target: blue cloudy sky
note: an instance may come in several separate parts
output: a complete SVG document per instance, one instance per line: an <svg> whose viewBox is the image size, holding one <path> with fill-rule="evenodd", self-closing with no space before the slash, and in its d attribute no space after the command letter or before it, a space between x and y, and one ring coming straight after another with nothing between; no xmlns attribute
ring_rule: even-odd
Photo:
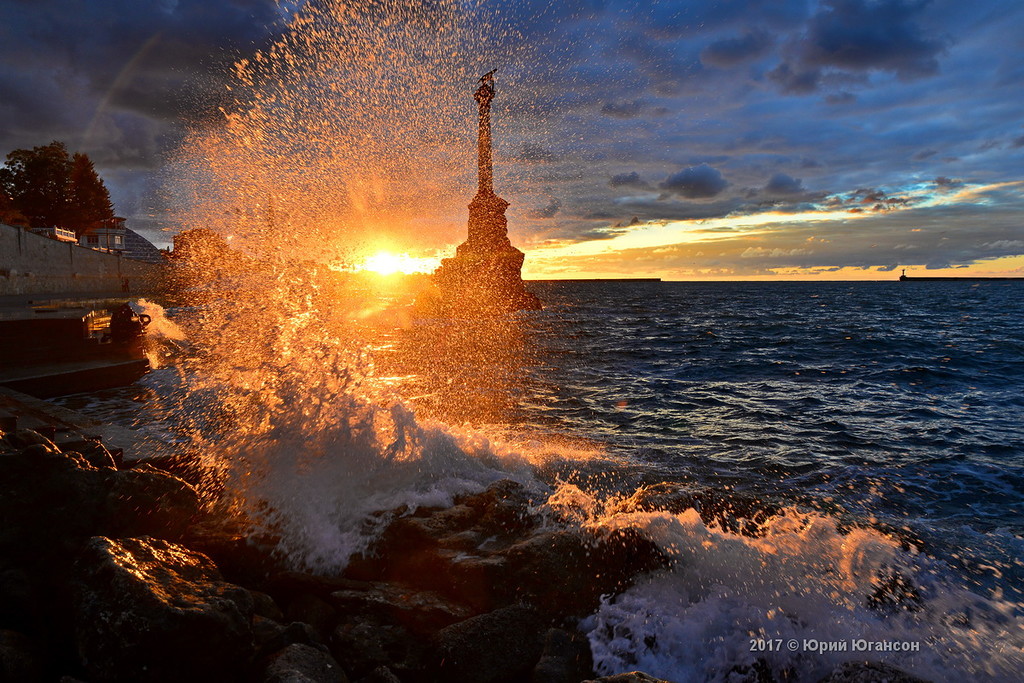
<svg viewBox="0 0 1024 683"><path fill-rule="evenodd" d="M527 273L537 277L646 274L675 279L699 277L892 277L893 269L1024 274L1024 16L1024 3L1014 0L711 0L679 2L485 2L479 11L504 28L488 48L508 59L499 72L499 98L495 103L497 190L510 201L510 234L528 254ZM188 127L217 126L230 63L264 46L282 31L287 9L270 0L166 0L158 2L47 0L1 0L0 5L0 152L64 139L71 148L89 153L110 187L118 210L132 225L166 242L160 227L174 227L159 194L160 170ZM454 233L438 237L436 248L461 239Z"/></svg>

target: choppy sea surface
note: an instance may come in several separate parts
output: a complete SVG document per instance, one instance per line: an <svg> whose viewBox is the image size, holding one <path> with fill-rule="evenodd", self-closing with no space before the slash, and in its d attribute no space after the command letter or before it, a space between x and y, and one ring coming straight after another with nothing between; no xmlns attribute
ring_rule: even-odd
<svg viewBox="0 0 1024 683"><path fill-rule="evenodd" d="M649 578L608 603L585 623L600 673L641 669L674 681L740 680L759 666L798 680L817 680L837 663L851 659L888 661L932 679L1014 680L1024 668L1024 515L1024 283L999 281L926 282L706 283L531 282L546 308L497 327L477 321L416 321L376 335L377 373L397 387L423 424L448 423L462 445L474 433L526 454L527 470L552 494L551 505L585 510L581 524L639 528L681 558L677 570ZM615 497L660 484L764 505L777 513L754 537L702 518L693 510L640 511L615 506ZM138 387L64 398L62 404L169 439L176 429L147 408L188 384L172 367L149 374ZM439 476L430 478L431 498L406 475L389 480L425 500L436 498ZM896 577L898 600L873 599L881 577ZM317 477L317 495L330 497L329 476L348 477L342 466ZM496 455L485 466L522 475L522 458L507 466ZM851 650L857 639L891 648L881 653ZM445 481L479 481L479 471L466 469ZM465 468L446 451L441 468ZM476 443L464 456L470 461L489 447ZM356 519L333 511L325 523ZM388 477L373 477L373 499Z"/></svg>

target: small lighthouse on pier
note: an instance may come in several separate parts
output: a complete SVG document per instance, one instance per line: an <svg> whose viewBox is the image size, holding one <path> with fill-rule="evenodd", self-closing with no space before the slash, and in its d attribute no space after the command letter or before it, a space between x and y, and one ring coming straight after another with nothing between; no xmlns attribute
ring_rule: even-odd
<svg viewBox="0 0 1024 683"><path fill-rule="evenodd" d="M478 156L478 191L469 206L468 237L458 248L455 256L444 260L432 277L440 295L437 304L441 312L498 313L520 310L536 310L542 308L539 299L525 289L521 276L524 253L512 246L508 237L505 211L509 204L494 193L490 109L495 92L493 70L480 78L480 85L474 95L479 110Z"/></svg>

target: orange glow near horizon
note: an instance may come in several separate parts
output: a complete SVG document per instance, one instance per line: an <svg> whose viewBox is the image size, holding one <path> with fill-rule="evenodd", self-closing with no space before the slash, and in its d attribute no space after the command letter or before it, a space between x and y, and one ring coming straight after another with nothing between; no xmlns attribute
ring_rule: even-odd
<svg viewBox="0 0 1024 683"><path fill-rule="evenodd" d="M386 251L379 251L365 258L353 268L357 271L368 271L384 276L400 274L430 273L440 265L439 259L432 257L415 257L407 253L398 253Z"/></svg>

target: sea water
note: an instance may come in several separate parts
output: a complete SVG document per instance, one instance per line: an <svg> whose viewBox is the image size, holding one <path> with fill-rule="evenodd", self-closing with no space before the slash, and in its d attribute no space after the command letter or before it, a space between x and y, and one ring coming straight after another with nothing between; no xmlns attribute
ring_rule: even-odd
<svg viewBox="0 0 1024 683"><path fill-rule="evenodd" d="M454 495L509 475L537 489L539 506L556 509L582 526L638 529L679 560L672 570L645 577L584 622L599 673L639 669L674 681L731 680L762 667L799 680L816 680L844 660L886 661L931 679L1015 680L1024 667L1022 601L1024 466L1024 285L1014 282L893 282L851 283L532 282L546 309L507 321L414 320L374 333L361 396L292 411L251 449L270 470L250 492L276 511L275 523L297 563L320 569L336 568L373 539L372 513L402 504L444 504ZM64 404L136 426L158 440L176 432L176 413L160 410L170 395L188 395L191 378L172 365L150 374L139 387L65 399ZM642 508L628 503L639 488L660 486L685 494L713 495L770 511L752 533L683 507ZM874 600L881 576L909 587L899 600Z"/></svg>

